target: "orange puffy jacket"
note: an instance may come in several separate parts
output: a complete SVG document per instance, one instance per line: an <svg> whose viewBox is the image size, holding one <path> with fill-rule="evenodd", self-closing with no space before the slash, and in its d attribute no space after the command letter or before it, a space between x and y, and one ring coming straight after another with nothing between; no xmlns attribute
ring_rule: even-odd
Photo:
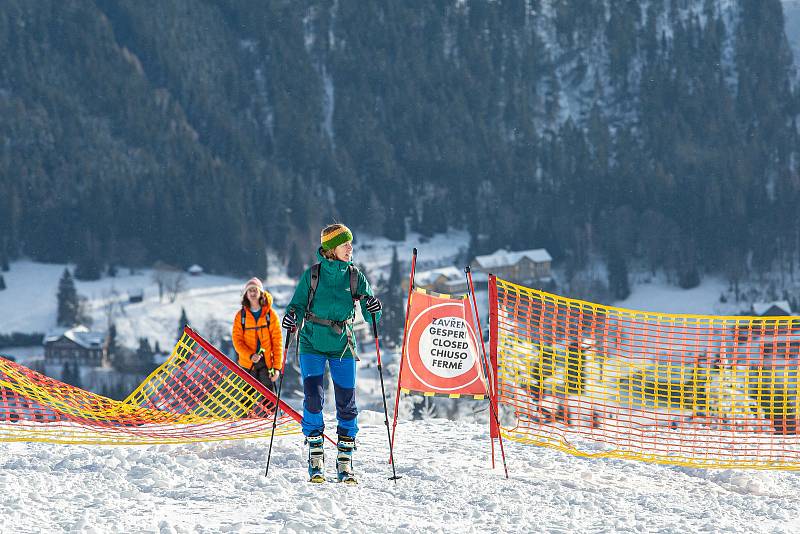
<svg viewBox="0 0 800 534"><path fill-rule="evenodd" d="M272 308L272 295L265 291L264 293L266 304L262 306L262 312L257 323L248 307L237 312L233 322L232 341L238 356L238 364L246 369L250 369L253 365L251 357L257 350L258 345L257 341L260 341L260 347L264 349L265 364L269 368L283 369L283 342L280 321L276 313ZM242 328L241 315L244 311L245 319L244 329ZM267 327L267 316L271 318Z"/></svg>

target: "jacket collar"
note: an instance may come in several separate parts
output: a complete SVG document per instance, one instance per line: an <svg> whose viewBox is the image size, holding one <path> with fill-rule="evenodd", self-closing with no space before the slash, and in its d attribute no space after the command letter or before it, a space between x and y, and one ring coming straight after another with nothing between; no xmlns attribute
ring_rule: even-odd
<svg viewBox="0 0 800 534"><path fill-rule="evenodd" d="M337 259L333 260L326 258L322 255L322 248L320 247L317 251L317 260L321 263L322 269L332 272L342 272L347 271L348 267L352 265L352 261L347 262L343 261Z"/></svg>

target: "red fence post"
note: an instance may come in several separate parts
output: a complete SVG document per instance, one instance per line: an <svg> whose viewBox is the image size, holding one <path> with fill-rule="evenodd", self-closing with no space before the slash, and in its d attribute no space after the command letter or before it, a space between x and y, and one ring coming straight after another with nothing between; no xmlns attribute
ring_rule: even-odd
<svg viewBox="0 0 800 534"><path fill-rule="evenodd" d="M496 281L495 275L489 273L488 283L489 297L488 295L489 304L490 353L490 362L493 372L491 378L490 399L494 412L499 414L497 397L498 393L498 375L497 356L498 334L498 314L497 309L498 303ZM492 418L490 429L490 435L492 439L497 438L500 436L498 427L496 421Z"/></svg>

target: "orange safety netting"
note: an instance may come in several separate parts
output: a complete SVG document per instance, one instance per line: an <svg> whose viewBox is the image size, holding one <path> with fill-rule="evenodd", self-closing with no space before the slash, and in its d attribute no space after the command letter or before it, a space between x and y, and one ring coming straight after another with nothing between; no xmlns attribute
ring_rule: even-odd
<svg viewBox="0 0 800 534"><path fill-rule="evenodd" d="M123 401L116 401L55 380L0 357L0 441L38 441L64 443L107 444L144 444L175 443L263 437L271 435L276 397L270 391L207 342L195 332L187 327L168 360L157 369ZM299 414L281 400L276 434L299 433Z"/></svg>
<svg viewBox="0 0 800 534"><path fill-rule="evenodd" d="M493 360L496 364L497 397L504 421L503 435L515 440L549 446L582 456L630 458L661 463L708 467L800 468L800 451L798 391L798 358L800 354L800 317L731 317L667 314L621 309L560 297L491 277L489 286Z"/></svg>

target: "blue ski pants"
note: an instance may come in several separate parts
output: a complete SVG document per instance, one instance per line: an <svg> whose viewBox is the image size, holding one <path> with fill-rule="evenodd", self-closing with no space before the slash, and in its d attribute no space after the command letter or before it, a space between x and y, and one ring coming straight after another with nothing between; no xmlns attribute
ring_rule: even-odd
<svg viewBox="0 0 800 534"><path fill-rule="evenodd" d="M337 431L338 435L355 437L358 431L357 416L358 412L355 399L356 364L355 358L330 358L322 355L310 353L304 353L299 355L304 393L302 429L305 436L320 434L324 431L323 409L324 403L324 374L325 364L328 363L334 388L336 407L336 415L338 424Z"/></svg>

